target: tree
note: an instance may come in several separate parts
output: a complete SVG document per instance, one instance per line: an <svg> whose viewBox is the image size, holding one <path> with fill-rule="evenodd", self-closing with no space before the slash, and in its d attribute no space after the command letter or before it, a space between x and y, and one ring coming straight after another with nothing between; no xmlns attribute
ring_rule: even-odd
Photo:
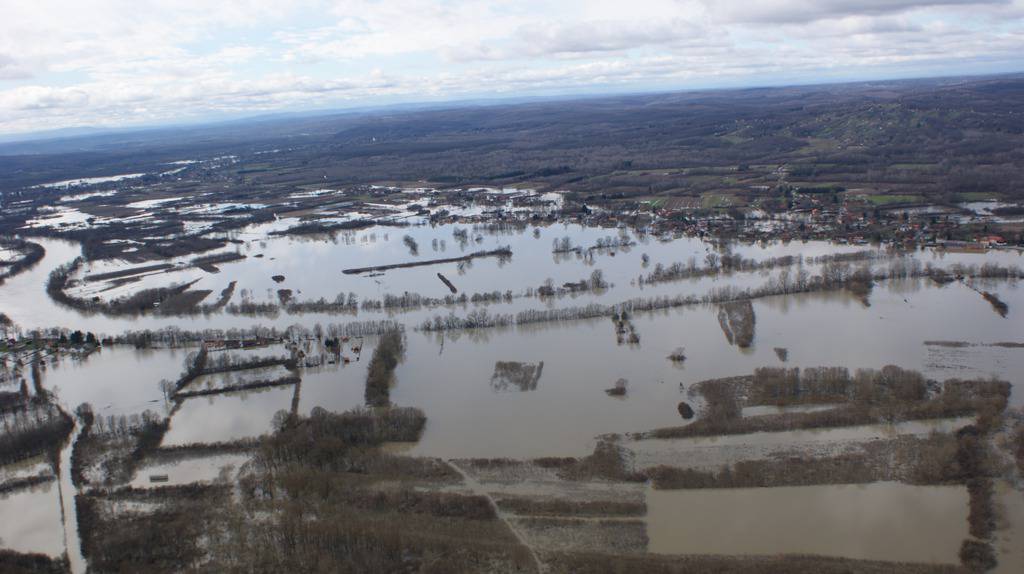
<svg viewBox="0 0 1024 574"><path fill-rule="evenodd" d="M274 413L272 420L272 427L275 433L279 433L286 429L289 426L293 419L292 414L287 410L281 409ZM321 408L319 407L314 407L314 411Z"/></svg>
<svg viewBox="0 0 1024 574"><path fill-rule="evenodd" d="M405 235L403 238L403 243L410 249L410 254L415 256L418 255L418 244L413 237L409 235Z"/></svg>
<svg viewBox="0 0 1024 574"><path fill-rule="evenodd" d="M160 389L164 396L166 401L170 401L175 391L175 383L167 379L162 379L158 384L159 389Z"/></svg>

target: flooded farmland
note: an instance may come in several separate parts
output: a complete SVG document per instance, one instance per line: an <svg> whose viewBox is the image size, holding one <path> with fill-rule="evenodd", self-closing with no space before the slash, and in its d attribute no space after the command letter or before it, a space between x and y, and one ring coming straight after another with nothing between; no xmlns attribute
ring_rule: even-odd
<svg viewBox="0 0 1024 574"><path fill-rule="evenodd" d="M956 564L958 544L967 534L967 492L961 487L920 487L889 483L875 483L867 485L818 486L700 491L652 491L647 494L649 551L664 554L776 554L780 553L813 554L891 561Z"/></svg>
<svg viewBox="0 0 1024 574"><path fill-rule="evenodd" d="M22 353L10 362L12 389L24 379L28 394L52 397L86 436L64 464L68 488L80 495L64 508L92 521L160 512L191 488L229 504L240 495L225 485L253 480L267 457L266 442L296 421L365 410L382 334L401 332L402 350L387 373L387 410L420 409L425 419L412 441L403 433L379 441L381 456L441 464L421 490L442 495L484 496L499 510L497 516L543 561L547 553L595 549L611 543L624 552L648 555L813 555L838 559L955 565L969 528L970 495L960 474L923 475L923 462L914 460L897 478L830 475L820 484L665 489L649 484L644 475L662 468L707 473L710 485L747 463L770 464L786 460L876 460L880 448L904 449L902 441L955 441L975 425L976 407L950 407L912 416L887 403L862 406L854 391L809 402L741 403L732 421L766 421L764 429L641 439L643 433L716 420L718 407L702 382L749 375L764 367L787 369L841 368L850 374L893 365L921 375L919 401L948 402L942 381L1003 379L1015 384L1024 367L1023 289L1015 278L970 277L940 282L921 270L938 267L961 275L986 263L1011 268L1023 262L1020 253L891 252L873 247L799 242L731 245L624 230L560 225L497 232L464 225L371 228L313 240L269 235L279 222L235 232L230 258L208 270L171 260L171 266L132 274L139 266L117 259L78 268L67 292L82 301L115 301L149 289L187 283L212 299L231 283L222 306L183 314L152 307L125 314L65 306L46 295L47 277L80 254L76 244L45 239L45 260L2 286L4 310L25 333L59 324L94 334L104 344L87 352ZM31 518L25 527L0 536L5 547L55 556L75 553L76 537L67 538L55 481L8 494L0 506ZM880 275L866 293L845 286L789 289L791 278L832 273L845 256L849 266ZM1024 518L1013 502L1004 504L997 552L1013 564ZM352 274L344 270L505 248L512 255ZM721 303L732 298L748 299L749 342L741 342L736 324L727 329ZM862 407L852 422L806 422L853 406ZM1010 412L1024 406L1024 387L1007 387ZM726 255L746 262L735 269L707 270ZM982 292L995 292L1009 314L996 312ZM459 486L440 478L453 468L465 479ZM582 249L556 253L563 238Z"/></svg>
<svg viewBox="0 0 1024 574"><path fill-rule="evenodd" d="M56 557L61 555L65 552L64 530L62 524L61 503L57 483L53 481L18 492L0 495L0 512L5 518L0 529L0 537L4 547L23 552L37 552Z"/></svg>

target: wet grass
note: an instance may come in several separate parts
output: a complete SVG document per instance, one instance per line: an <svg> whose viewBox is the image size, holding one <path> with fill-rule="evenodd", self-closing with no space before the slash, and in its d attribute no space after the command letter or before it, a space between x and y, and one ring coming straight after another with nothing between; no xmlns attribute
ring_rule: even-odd
<svg viewBox="0 0 1024 574"><path fill-rule="evenodd" d="M5 549L0 549L0 570L6 574L65 574L70 573L70 567L66 560L53 558L41 554L23 553Z"/></svg>
<svg viewBox="0 0 1024 574"><path fill-rule="evenodd" d="M244 506L226 519L210 537L211 559L208 567L221 571L378 572L412 571L425 572L467 571L533 572L533 563L527 549L520 545L506 525L498 520L489 501L483 496L424 490L419 485L451 485L462 481L459 474L441 460L390 456L376 447L385 441L417 438L425 419L419 410L390 408L332 413L316 408L310 417L288 417L273 435L262 438L253 474L242 482ZM258 512L270 518L257 524L246 517Z"/></svg>
<svg viewBox="0 0 1024 574"><path fill-rule="evenodd" d="M985 572L994 568L998 563L995 550L990 543L970 539L966 539L963 543L959 552L959 556L962 564L972 572Z"/></svg>
<svg viewBox="0 0 1024 574"><path fill-rule="evenodd" d="M703 574L707 573L726 574L890 574L894 572L909 574L952 574L965 572L959 566L885 562L814 556L789 555L777 556L720 556L700 555L672 556L615 554L599 552L566 552L544 554L550 572L559 573L620 574L631 572L643 572L647 574Z"/></svg>
<svg viewBox="0 0 1024 574"><path fill-rule="evenodd" d="M803 380L796 370L777 369L761 370L761 377L737 377L705 381L696 384L692 389L702 394L706 402L701 418L689 425L656 429L633 437L662 439L842 427L977 415L981 418L996 416L1005 409L1010 390L1009 383L991 380L962 381L953 378L943 383L941 392L932 393L926 380L916 372L889 366L879 370L858 370L853 377L844 376L844 369L812 369L814 376ZM842 402L837 408L808 412L793 412L746 417L740 416L749 394L755 402L779 405Z"/></svg>
<svg viewBox="0 0 1024 574"><path fill-rule="evenodd" d="M225 487L211 487L190 485L185 487L164 487L157 489L123 489L116 491L94 491L76 496L79 531L83 554L89 561L90 572L138 572L171 573L194 567L204 554L204 534L209 528L217 508L222 505L231 492ZM104 501L111 499L156 501L160 503L159 508L151 512L114 514L105 510Z"/></svg>
<svg viewBox="0 0 1024 574"><path fill-rule="evenodd" d="M587 456L562 465L558 475L565 480L582 481L597 479L631 482L641 482L647 479L643 475L633 472L626 463L623 451L617 443L605 440L598 442L593 453Z"/></svg>
<svg viewBox="0 0 1024 574"><path fill-rule="evenodd" d="M560 498L542 498L507 495L502 495L496 501L498 506L501 510L511 512L518 515L543 516L575 516L582 517L605 516L644 516L647 511L646 504L642 502L621 501L613 500L568 500Z"/></svg>
<svg viewBox="0 0 1024 574"><path fill-rule="evenodd" d="M957 438L948 434L937 434L924 438L906 436L891 440L865 443L862 452L831 457L797 456L763 460L746 460L711 471L662 466L647 469L644 473L657 489L755 488L760 487L802 486L829 484L864 484L879 481L898 481L910 484L961 484L968 475L958 461L959 450Z"/></svg>

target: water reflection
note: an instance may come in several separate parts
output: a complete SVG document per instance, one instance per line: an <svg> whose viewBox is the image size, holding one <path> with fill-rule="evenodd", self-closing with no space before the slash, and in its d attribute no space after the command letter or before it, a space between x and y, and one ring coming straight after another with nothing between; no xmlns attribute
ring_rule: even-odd
<svg viewBox="0 0 1024 574"><path fill-rule="evenodd" d="M64 551L64 533L61 527L62 522L60 500L56 481L51 481L46 483L0 496L0 540L0 546L24 553L40 553L58 558Z"/></svg>
<svg viewBox="0 0 1024 574"><path fill-rule="evenodd" d="M294 391L293 385L244 392L230 393L186 399L171 419L171 425L161 445L168 446L177 446L196 443L224 442L256 437L269 431L274 414L279 410L290 410Z"/></svg>

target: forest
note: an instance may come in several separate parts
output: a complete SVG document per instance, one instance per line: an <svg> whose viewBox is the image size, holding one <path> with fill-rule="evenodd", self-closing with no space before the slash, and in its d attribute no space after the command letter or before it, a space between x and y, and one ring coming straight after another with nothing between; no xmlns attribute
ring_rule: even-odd
<svg viewBox="0 0 1024 574"><path fill-rule="evenodd" d="M531 184L541 189L568 189L592 200L626 201L654 197L696 197L712 192L738 197L762 195L764 185L774 189L782 177L792 188L829 194L863 187L938 202L951 200L958 194L997 193L1019 199L1024 190L1024 118L1017 111L1024 83L1020 75L999 76L596 97L576 100L552 99L515 104L446 105L431 109L328 114L315 117L239 122L224 126L156 130L0 145L0 190L7 192L60 179L125 173L194 155L237 154L240 160L220 170L207 170L206 178L225 179L251 190L272 190L318 182L328 186L347 186L380 181L426 181L438 186ZM270 156L253 152L275 147L283 148Z"/></svg>

